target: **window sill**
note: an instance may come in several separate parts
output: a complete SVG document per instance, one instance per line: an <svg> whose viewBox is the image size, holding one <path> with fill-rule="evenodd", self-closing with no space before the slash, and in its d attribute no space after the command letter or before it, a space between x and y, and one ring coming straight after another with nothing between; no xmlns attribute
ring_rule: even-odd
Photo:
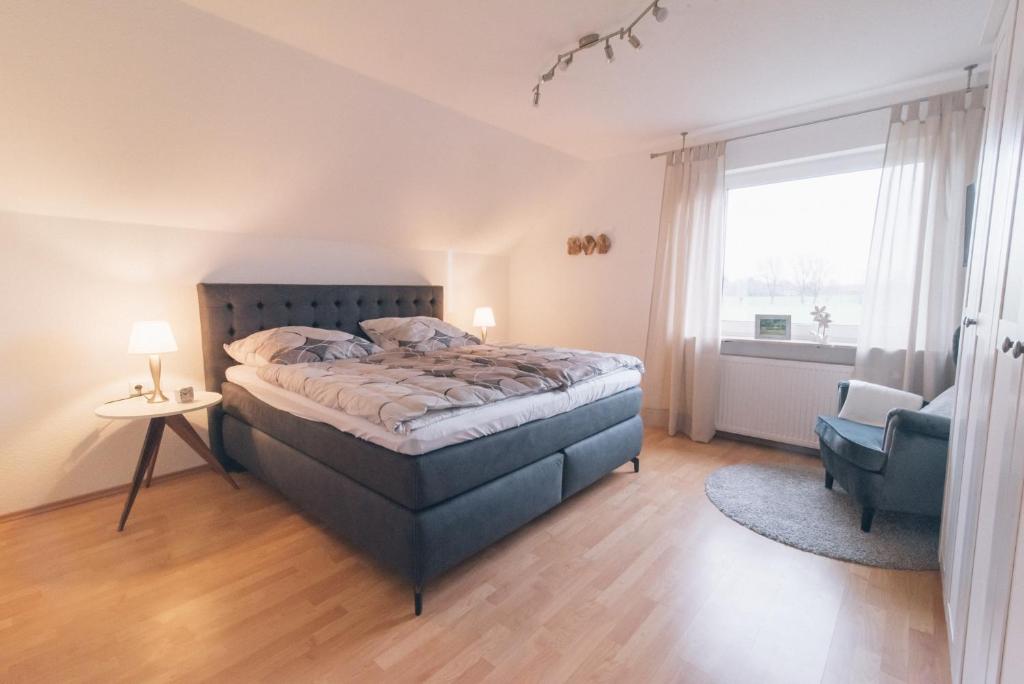
<svg viewBox="0 0 1024 684"><path fill-rule="evenodd" d="M732 338L725 338L721 340L720 354L728 356L735 356L831 364L849 366L853 366L856 353L856 346L851 344L830 344L822 345L813 342Z"/></svg>

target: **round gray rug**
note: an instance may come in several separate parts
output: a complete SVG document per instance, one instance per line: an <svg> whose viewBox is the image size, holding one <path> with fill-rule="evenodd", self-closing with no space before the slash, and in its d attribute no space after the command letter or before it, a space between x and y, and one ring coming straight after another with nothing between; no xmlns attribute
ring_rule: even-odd
<svg viewBox="0 0 1024 684"><path fill-rule="evenodd" d="M909 570L933 570L938 568L939 520L925 516L877 511L869 534L860 530L860 508L836 481L834 490L824 488L824 470L759 464L740 464L720 468L707 477L705 484L706 495L725 515L758 534L811 553L870 566Z"/></svg>

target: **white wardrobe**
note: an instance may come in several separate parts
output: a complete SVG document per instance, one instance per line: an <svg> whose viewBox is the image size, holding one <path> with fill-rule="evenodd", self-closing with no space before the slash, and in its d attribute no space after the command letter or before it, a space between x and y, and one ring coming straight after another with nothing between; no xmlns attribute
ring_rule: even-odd
<svg viewBox="0 0 1024 684"><path fill-rule="evenodd" d="M1021 511L1024 486L1024 249L1024 176L1021 172L1024 147L1024 6L1024 0L1009 0L995 45L990 78L989 102L977 191L957 379L957 401L951 441L940 552L953 681L968 684L987 682L1024 682L1024 518Z"/></svg>

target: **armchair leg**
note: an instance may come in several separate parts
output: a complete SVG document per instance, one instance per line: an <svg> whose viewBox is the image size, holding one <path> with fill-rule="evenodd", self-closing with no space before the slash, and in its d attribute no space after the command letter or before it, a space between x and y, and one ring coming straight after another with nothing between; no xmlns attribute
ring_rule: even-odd
<svg viewBox="0 0 1024 684"><path fill-rule="evenodd" d="M631 459L634 469L634 473L635 473L639 472L640 466L640 461L638 457L634 457L636 458Z"/></svg>
<svg viewBox="0 0 1024 684"><path fill-rule="evenodd" d="M422 613L422 588L421 584L414 587L414 611L416 616L420 616Z"/></svg>
<svg viewBox="0 0 1024 684"><path fill-rule="evenodd" d="M875 508L865 507L862 512L861 525L861 530L866 533L870 532L871 527L875 513Z"/></svg>
<svg viewBox="0 0 1024 684"><path fill-rule="evenodd" d="M826 470L825 479L825 488L830 490L833 489L834 477Z"/></svg>

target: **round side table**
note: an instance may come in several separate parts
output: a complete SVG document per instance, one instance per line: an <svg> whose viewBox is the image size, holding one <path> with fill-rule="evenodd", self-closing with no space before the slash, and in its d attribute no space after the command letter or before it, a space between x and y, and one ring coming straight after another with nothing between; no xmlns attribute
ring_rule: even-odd
<svg viewBox="0 0 1024 684"><path fill-rule="evenodd" d="M101 418L126 420L149 419L148 428L144 439L128 496L118 526L118 532L123 530L135 499L144 480L146 487L150 486L165 425L169 427L233 487L238 490L238 485L225 470L220 462L191 426L184 414L218 405L223 397L217 392L200 391L196 393L194 401L184 404L168 401L157 403L148 403L146 395L104 404L95 409L95 414Z"/></svg>

